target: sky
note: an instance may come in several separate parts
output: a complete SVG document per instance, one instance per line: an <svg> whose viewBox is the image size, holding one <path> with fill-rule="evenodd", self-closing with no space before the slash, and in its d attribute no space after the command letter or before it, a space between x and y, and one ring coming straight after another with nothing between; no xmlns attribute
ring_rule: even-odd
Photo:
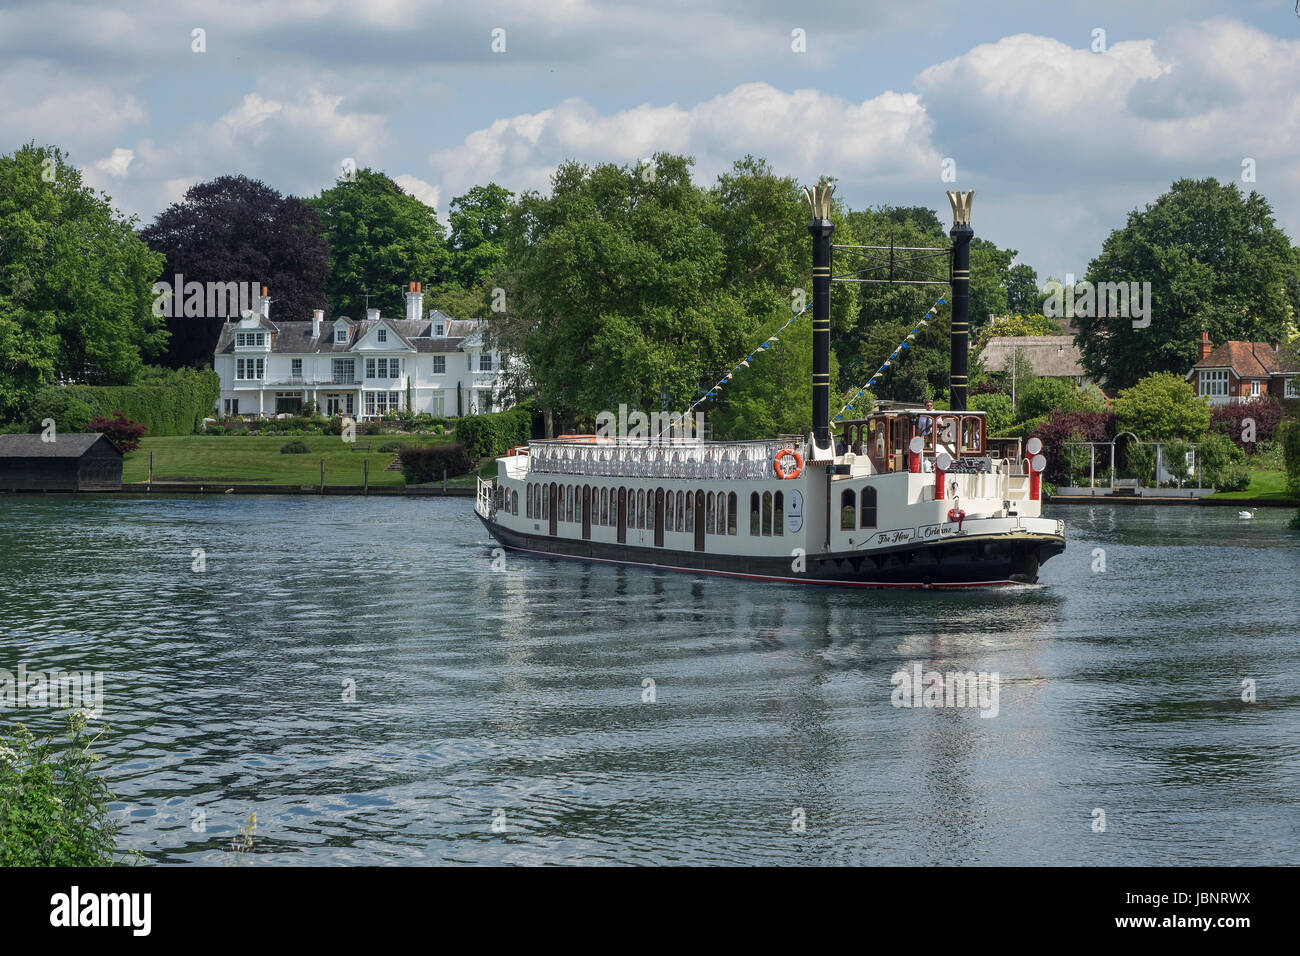
<svg viewBox="0 0 1300 956"><path fill-rule="evenodd" d="M1017 250L1041 277L1083 274L1109 232L1181 177L1214 177L1262 192L1293 241L1300 237L1300 21L1295 0L1025 0L942 2L935 0L822 0L817 4L750 0L504 0L278 0L202 3L189 0L0 0L0 155L31 141L58 146L118 208L146 223L198 181L240 172L290 194L311 195L332 184L348 162L383 170L445 218L449 201L478 182L547 192L550 174L563 161L637 163L662 150L694 156L697 182L706 185L746 153L767 158L777 172L811 185L823 174L837 178L837 195L852 207L925 204L950 223L945 189L973 189L975 234Z"/></svg>

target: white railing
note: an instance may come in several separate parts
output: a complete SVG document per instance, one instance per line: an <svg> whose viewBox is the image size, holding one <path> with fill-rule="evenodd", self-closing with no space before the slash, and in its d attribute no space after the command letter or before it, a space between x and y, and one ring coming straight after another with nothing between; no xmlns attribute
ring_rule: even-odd
<svg viewBox="0 0 1300 956"><path fill-rule="evenodd" d="M495 511L494 496L494 485L492 481L478 476L475 508L477 513L486 519L491 520L494 516Z"/></svg>
<svg viewBox="0 0 1300 956"><path fill-rule="evenodd" d="M621 439L616 442L599 444L547 441L530 441L529 470L536 473L623 477L744 479L755 480L771 477L773 456L782 448L795 448L803 453L803 443L795 441L767 441L715 443Z"/></svg>

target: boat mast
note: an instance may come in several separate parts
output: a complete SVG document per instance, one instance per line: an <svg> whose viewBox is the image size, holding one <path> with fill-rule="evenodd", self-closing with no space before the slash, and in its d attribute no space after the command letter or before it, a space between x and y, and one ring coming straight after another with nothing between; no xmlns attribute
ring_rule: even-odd
<svg viewBox="0 0 1300 956"><path fill-rule="evenodd" d="M952 241L951 276L950 394L949 399L950 408L955 411L967 411L969 332L970 243L974 234L970 222L973 191L947 193L953 213L953 225L949 234Z"/></svg>
<svg viewBox="0 0 1300 956"><path fill-rule="evenodd" d="M812 216L808 229L812 237L813 279L813 350L812 373L813 437L816 448L827 448L831 443L829 419L830 353L830 297L832 254L831 236L834 228L831 218L831 199L834 185L819 185L805 190L805 196L811 208Z"/></svg>

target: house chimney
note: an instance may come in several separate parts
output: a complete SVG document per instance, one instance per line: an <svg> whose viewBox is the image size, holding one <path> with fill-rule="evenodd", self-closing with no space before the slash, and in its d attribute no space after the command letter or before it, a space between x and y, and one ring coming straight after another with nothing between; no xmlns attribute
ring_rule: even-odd
<svg viewBox="0 0 1300 956"><path fill-rule="evenodd" d="M369 321L376 322L380 320L380 310L377 308L367 308L367 318Z"/></svg>
<svg viewBox="0 0 1300 956"><path fill-rule="evenodd" d="M422 318L423 306L423 296L421 283L411 281L406 297L406 320L411 321L418 321Z"/></svg>
<svg viewBox="0 0 1300 956"><path fill-rule="evenodd" d="M1212 350L1210 338L1207 330L1202 330L1199 345L1199 355L1198 360L1203 360L1209 356Z"/></svg>
<svg viewBox="0 0 1300 956"><path fill-rule="evenodd" d="M262 318L269 318L270 303L270 299L267 286L263 285L261 289L261 295L259 301L259 312Z"/></svg>
<svg viewBox="0 0 1300 956"><path fill-rule="evenodd" d="M313 311L312 328L312 339L319 339L320 335L321 326L323 319L324 310L318 309Z"/></svg>

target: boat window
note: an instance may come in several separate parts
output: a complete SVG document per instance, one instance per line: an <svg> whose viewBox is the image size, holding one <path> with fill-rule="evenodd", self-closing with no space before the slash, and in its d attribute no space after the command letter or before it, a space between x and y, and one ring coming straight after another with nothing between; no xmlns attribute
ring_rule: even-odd
<svg viewBox="0 0 1300 956"><path fill-rule="evenodd" d="M671 491L665 496L665 516L664 525L666 530L673 530L674 524L674 512L675 496Z"/></svg>
<svg viewBox="0 0 1300 956"><path fill-rule="evenodd" d="M769 536L772 534L772 493L764 491L762 499L762 535Z"/></svg>
<svg viewBox="0 0 1300 956"><path fill-rule="evenodd" d="M758 492L752 492L750 499L750 535L755 536L760 536L760 497Z"/></svg>
<svg viewBox="0 0 1300 956"><path fill-rule="evenodd" d="M637 489L637 501L636 528L644 529L645 525L645 494L644 489Z"/></svg>
<svg viewBox="0 0 1300 956"><path fill-rule="evenodd" d="M686 497L686 504L685 515L686 527L685 529L687 533L693 533L694 529L694 492L687 492Z"/></svg>
<svg viewBox="0 0 1300 956"><path fill-rule="evenodd" d="M773 534L779 536L783 535L784 509L784 493L779 491L774 494L773 515Z"/></svg>
<svg viewBox="0 0 1300 956"><path fill-rule="evenodd" d="M736 493L732 492L728 495L728 507L727 534L732 535L737 535L737 510L738 498Z"/></svg>
<svg viewBox="0 0 1300 956"><path fill-rule="evenodd" d="M856 526L856 495L852 489L845 489L841 495L841 530L854 530Z"/></svg>
<svg viewBox="0 0 1300 956"><path fill-rule="evenodd" d="M517 516L519 511L518 496L517 491L511 490L511 514Z"/></svg>
<svg viewBox="0 0 1300 956"><path fill-rule="evenodd" d="M566 495L566 520L571 522L574 521L574 493L575 489L573 485L568 485Z"/></svg>
<svg viewBox="0 0 1300 956"><path fill-rule="evenodd" d="M714 494L715 493L709 492L706 499L706 533L713 534L715 531Z"/></svg>
<svg viewBox="0 0 1300 956"><path fill-rule="evenodd" d="M877 524L876 508L877 504L877 489L873 487L863 487L861 497L861 519L860 528L875 528Z"/></svg>

